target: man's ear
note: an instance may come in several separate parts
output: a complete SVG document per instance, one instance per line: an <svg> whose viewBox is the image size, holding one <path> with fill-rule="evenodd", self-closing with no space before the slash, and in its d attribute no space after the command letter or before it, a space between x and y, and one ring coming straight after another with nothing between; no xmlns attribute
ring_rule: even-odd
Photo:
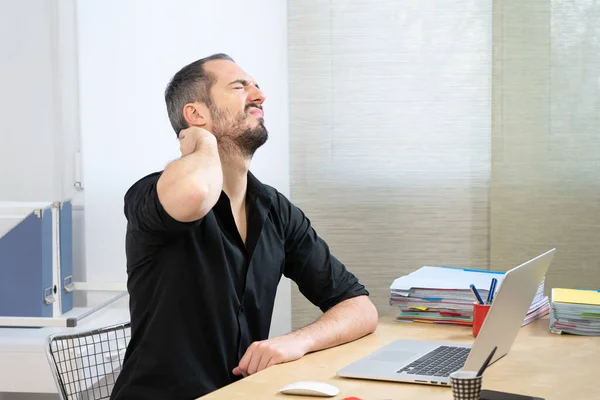
<svg viewBox="0 0 600 400"><path fill-rule="evenodd" d="M201 127L205 125L208 121L208 109L203 103L197 102L186 104L183 109L183 115L185 119L189 126L197 126Z"/></svg>

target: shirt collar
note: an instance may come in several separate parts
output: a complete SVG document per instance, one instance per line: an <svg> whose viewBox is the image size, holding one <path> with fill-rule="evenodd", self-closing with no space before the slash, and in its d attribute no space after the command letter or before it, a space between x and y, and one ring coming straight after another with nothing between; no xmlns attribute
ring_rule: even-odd
<svg viewBox="0 0 600 400"><path fill-rule="evenodd" d="M248 171L247 188L247 192L257 195L266 196L270 198L272 197L272 193L270 193L265 185L257 179L255 175Z"/></svg>

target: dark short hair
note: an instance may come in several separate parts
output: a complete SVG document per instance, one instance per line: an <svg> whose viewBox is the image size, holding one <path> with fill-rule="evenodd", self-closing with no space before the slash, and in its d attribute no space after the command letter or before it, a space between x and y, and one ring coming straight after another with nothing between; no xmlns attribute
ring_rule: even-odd
<svg viewBox="0 0 600 400"><path fill-rule="evenodd" d="M183 115L183 109L186 104L198 101L202 102L209 106L211 105L211 101L210 90L215 81L215 77L204 69L204 64L209 61L214 60L225 60L235 62L229 55L222 53L218 53L195 61L184 67L173 76L165 91L165 100L169 119L173 128L178 137L180 131L189 127Z"/></svg>

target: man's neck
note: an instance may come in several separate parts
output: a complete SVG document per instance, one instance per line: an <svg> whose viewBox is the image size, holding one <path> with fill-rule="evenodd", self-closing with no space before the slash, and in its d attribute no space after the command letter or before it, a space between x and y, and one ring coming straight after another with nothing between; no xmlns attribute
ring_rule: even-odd
<svg viewBox="0 0 600 400"><path fill-rule="evenodd" d="M223 190L227 195L232 203L232 207L236 208L244 206L245 202L247 186L247 177L250 166L250 160L245 158L238 154L234 155L220 154L223 176Z"/></svg>

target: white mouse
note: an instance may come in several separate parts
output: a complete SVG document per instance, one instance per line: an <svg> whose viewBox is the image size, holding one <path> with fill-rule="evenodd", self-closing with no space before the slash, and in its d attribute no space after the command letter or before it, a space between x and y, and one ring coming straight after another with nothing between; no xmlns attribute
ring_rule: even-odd
<svg viewBox="0 0 600 400"><path fill-rule="evenodd" d="M280 392L284 394L295 395L313 396L320 397L331 397L335 396L340 393L338 388L330 384L321 382L311 381L300 381L289 384L281 389L280 388Z"/></svg>

